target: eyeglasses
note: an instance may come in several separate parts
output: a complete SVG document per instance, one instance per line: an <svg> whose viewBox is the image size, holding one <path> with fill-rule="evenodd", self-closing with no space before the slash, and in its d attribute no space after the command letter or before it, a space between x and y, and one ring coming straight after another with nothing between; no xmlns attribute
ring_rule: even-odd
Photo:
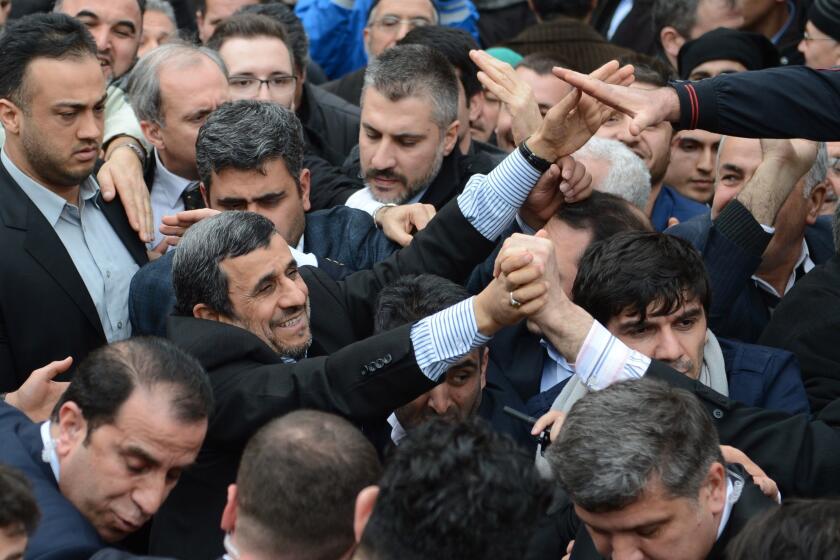
<svg viewBox="0 0 840 560"><path fill-rule="evenodd" d="M807 42L816 41L833 41L836 40L830 37L815 37L809 33L804 31L803 36L803 41Z"/></svg>
<svg viewBox="0 0 840 560"><path fill-rule="evenodd" d="M268 77L266 80L251 76L231 76L229 79L229 86L233 89L244 94L248 95L257 93L263 84L267 86L269 90L278 92L287 91L294 86L296 80L296 76L281 74L277 74Z"/></svg>
<svg viewBox="0 0 840 560"><path fill-rule="evenodd" d="M386 15L379 19L372 22L371 26L379 27L382 30L388 32L396 32L402 24L407 24L412 29L418 27L422 27L431 25L434 23L428 19L423 17L407 18L402 18L392 15Z"/></svg>

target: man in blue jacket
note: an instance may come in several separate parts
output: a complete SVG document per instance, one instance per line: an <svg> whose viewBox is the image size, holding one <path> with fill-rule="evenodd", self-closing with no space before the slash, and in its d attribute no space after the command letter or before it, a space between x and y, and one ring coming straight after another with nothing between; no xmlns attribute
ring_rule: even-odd
<svg viewBox="0 0 840 560"><path fill-rule="evenodd" d="M303 23L310 41L310 51L312 56L321 66L330 78L336 79L367 64L369 56L378 56L386 48L393 45L416 24L410 20L418 18L400 13L406 10L416 10L419 4L433 3L432 12L424 16L426 25L438 24L457 27L467 30L478 40L477 22L478 13L471 0L358 0L351 2L340 0L298 0L295 10ZM395 16L396 24L385 24L384 16ZM409 17L405 23L400 19Z"/></svg>

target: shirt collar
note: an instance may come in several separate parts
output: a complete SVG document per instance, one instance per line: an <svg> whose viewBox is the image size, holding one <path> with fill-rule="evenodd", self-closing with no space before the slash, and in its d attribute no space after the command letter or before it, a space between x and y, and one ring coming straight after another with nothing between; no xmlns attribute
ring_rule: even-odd
<svg viewBox="0 0 840 560"><path fill-rule="evenodd" d="M789 12L789 16L785 23L774 36L770 39L772 44L777 45L789 28L793 22L796 15L796 3L791 0L788 0L787 4Z"/></svg>
<svg viewBox="0 0 840 560"><path fill-rule="evenodd" d="M52 227L56 226L66 205L70 204L65 199L43 186L27 175L13 163L4 149L0 153L0 160L11 176L44 216ZM85 202L94 198L99 193L99 187L92 175L81 182L79 195L80 199L79 208L83 207Z"/></svg>
<svg viewBox="0 0 840 560"><path fill-rule="evenodd" d="M182 194L189 187L195 183L195 181L189 180L175 174L168 170L160 159L158 151L155 148L154 152L156 163L155 187L163 189L166 201L171 207L175 207L179 202Z"/></svg>
<svg viewBox="0 0 840 560"><path fill-rule="evenodd" d="M394 412L388 417L387 421L392 428L391 435L391 440L395 445L399 445L400 441L406 437L407 433L399 421Z"/></svg>
<svg viewBox="0 0 840 560"><path fill-rule="evenodd" d="M50 465L53 474L57 482L59 481L60 469L58 458L55 452L55 441L52 437L50 432L51 422L48 420L41 425L40 432L43 444L42 460Z"/></svg>
<svg viewBox="0 0 840 560"><path fill-rule="evenodd" d="M737 474L732 472L727 469L726 473L727 477L726 496L725 503L717 533L716 540L720 538L729 520L733 508L739 499L744 485L744 480Z"/></svg>
<svg viewBox="0 0 840 560"><path fill-rule="evenodd" d="M797 276L797 271L801 266L805 274L809 272L816 266L810 257L810 252L806 241L802 239L802 249L799 257L792 271L787 283L783 294L779 294L773 286L756 275L753 275L752 278L758 287L777 297L781 298L785 294L794 286Z"/></svg>

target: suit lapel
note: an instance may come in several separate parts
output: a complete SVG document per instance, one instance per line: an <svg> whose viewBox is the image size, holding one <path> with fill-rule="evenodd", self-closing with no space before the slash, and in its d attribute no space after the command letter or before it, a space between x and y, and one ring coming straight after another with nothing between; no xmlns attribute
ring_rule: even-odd
<svg viewBox="0 0 840 560"><path fill-rule="evenodd" d="M752 482L751 477L740 464L727 465L727 470L735 473L745 481L740 497L731 510L729 518L722 534L716 542L706 560L722 560L726 558L725 551L728 544L744 527L752 518L764 511L776 507L776 503L762 493L760 488Z"/></svg>
<svg viewBox="0 0 840 560"><path fill-rule="evenodd" d="M131 228L118 196L110 202L105 202L102 198L100 192L96 196L98 204L106 218L138 266L142 266L148 262L148 256L145 245L140 240L138 234Z"/></svg>

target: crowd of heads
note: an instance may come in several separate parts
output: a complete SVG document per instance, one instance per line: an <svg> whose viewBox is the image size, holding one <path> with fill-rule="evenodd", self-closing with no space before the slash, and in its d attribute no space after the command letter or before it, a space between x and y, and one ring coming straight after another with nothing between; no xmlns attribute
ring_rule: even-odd
<svg viewBox="0 0 840 560"><path fill-rule="evenodd" d="M0 560L24 558L27 542L54 528L55 508L81 522L104 547L160 530L158 514L185 471L201 481L201 469L226 463L226 494L208 488L225 506L211 536L227 559L367 560L535 558L547 524L573 521L569 557L589 546L604 558L712 558L737 501L769 476L748 459L732 461L715 422L731 412L722 404L712 412L694 393L760 394L750 406L770 408L768 363L797 361L773 347L759 366L758 337L802 277L834 262L840 246L840 142L782 141L676 127L667 119L637 131L637 115L616 103L598 106L600 122L586 121L597 102L558 77L563 69L582 71L580 52L535 45L515 53L518 30L503 45L486 44L477 32L450 25L461 12L431 0L336 1L313 18L305 2L121 0L57 0L42 13L12 18L10 0L0 0L0 120L4 141L0 189L8 182L29 210L2 222L26 253L39 250L20 236L41 226L58 245L43 268L71 265L72 283L62 276L62 289L91 292L78 307L95 319L137 304L130 294L143 272L158 267L169 321L168 335L111 338L98 322L91 349L66 376L39 428L11 406L45 398L52 380L0 388L14 395L0 410ZM835 1L653 0L641 19L656 48L640 54L621 44L627 90L652 96L691 79L691 110L714 94L715 77L785 66L799 53L811 69L840 65L840 8ZM493 331L501 342L468 339L452 310L467 313L469 327L486 325L478 304L495 297L508 314L527 306L515 298L509 254L523 232L548 245L551 274L540 287L602 325L613 343L681 374L677 386L649 378L622 381L596 391L574 378L575 362L561 357L545 316L562 309L541 309ZM728 536L728 558L830 558L840 554L839 505L831 499L791 501L784 497ZM122 231L135 227L129 208L147 209L158 235L136 251L154 259L118 287L109 281L116 255L100 256L84 238L111 226L116 207ZM487 9L478 1L463 9L489 19L522 8L539 34L560 25L593 34L607 3L530 0ZM517 164L533 173L542 158L530 151L551 121L586 128L586 139L552 162L527 200L515 193ZM511 217L494 253L483 263L450 262L449 244L466 256L485 250L453 222L482 231L470 209L484 203ZM378 240L390 254L360 267L315 250L334 236L345 253L359 256ZM326 75L325 43L338 58L362 52L366 61L362 74ZM355 321L351 342L367 341L373 358L354 354L349 343L330 350L326 341L346 316ZM19 431L40 445L32 469L4 465L33 454L7 444ZM593 189L579 201L559 200L581 164ZM520 351L537 360L525 383L502 364ZM794 363L788 399L800 399L807 414L811 388ZM730 352L750 353L748 390L736 384ZM199 359L196 354L214 332L246 336ZM0 358L16 363L6 338L20 317L1 317ZM61 199L55 219L45 227L39 188ZM526 433L545 411L556 423L550 440ZM237 372L222 362L244 339L251 347ZM407 377L371 391L389 366ZM433 269L390 278L414 259ZM430 235L423 231L434 213L448 222ZM246 435L224 424L241 410ZM437 359L439 347L462 349L457 359ZM188 190L197 195L198 210L181 201ZM58 490L52 495L36 483L46 476ZM349 127L350 147L337 138L339 126ZM432 328L448 328L460 335L441 339ZM339 93L352 84L357 107ZM490 63L479 49L500 46ZM341 220L365 226L358 237ZM437 378L426 374L430 362L442 367ZM209 330L179 333L179 323ZM319 379L303 362L318 362ZM133 552L154 552L144 540ZM115 183L117 202L104 194Z"/></svg>

